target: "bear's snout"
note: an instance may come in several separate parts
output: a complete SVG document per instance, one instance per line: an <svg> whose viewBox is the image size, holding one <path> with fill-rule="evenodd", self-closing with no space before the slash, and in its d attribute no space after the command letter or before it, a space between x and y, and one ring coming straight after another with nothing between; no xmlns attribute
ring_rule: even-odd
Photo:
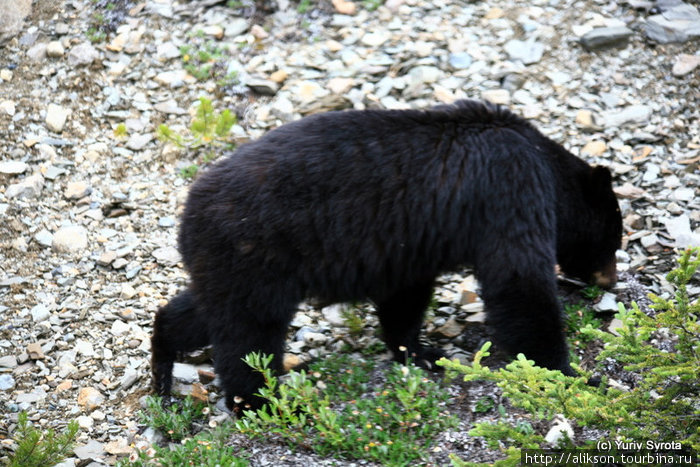
<svg viewBox="0 0 700 467"><path fill-rule="evenodd" d="M604 288L608 289L614 286L617 281L616 261L617 260L613 259L602 269L593 273L593 282L597 285Z"/></svg>

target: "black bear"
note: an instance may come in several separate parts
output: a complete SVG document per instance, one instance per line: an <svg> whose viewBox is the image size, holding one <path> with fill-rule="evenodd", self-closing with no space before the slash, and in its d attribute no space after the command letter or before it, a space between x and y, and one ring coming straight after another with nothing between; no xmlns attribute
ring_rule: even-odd
<svg viewBox="0 0 700 467"><path fill-rule="evenodd" d="M556 287L555 264L568 274L609 286L615 279L615 253L621 242L621 216L608 169L589 165L543 135L524 120L503 107L476 101L462 101L425 110L377 110L332 112L314 115L279 127L212 166L191 187L180 230L179 247L192 283L156 315L152 340L152 366L155 390L164 395L170 392L172 366L177 353L213 344L215 368L225 392L227 405L236 411L261 404L254 394L263 381L241 359L253 350L275 355L272 367L280 372L286 333L298 303L309 296L330 303L368 299L375 303L386 343L398 361L408 355L421 364L442 356L441 350L421 347L418 336L437 274L472 264L482 285L482 295L497 343L512 355L521 352L538 364L571 375Z"/></svg>

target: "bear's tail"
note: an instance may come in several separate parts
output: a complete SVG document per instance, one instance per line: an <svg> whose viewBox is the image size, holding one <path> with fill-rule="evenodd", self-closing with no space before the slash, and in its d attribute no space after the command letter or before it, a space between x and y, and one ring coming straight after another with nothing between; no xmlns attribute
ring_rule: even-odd
<svg viewBox="0 0 700 467"><path fill-rule="evenodd" d="M170 394L172 383L172 374L173 366L178 354L198 349L209 344L209 338L206 323L199 320L195 297L192 291L188 289L175 296L166 306L159 309L155 318L151 343L152 358L151 364L154 391L164 397Z"/></svg>

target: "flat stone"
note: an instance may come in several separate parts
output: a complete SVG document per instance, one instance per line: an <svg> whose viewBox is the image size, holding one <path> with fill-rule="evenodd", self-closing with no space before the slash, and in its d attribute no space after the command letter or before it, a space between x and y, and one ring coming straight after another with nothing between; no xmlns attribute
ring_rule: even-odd
<svg viewBox="0 0 700 467"><path fill-rule="evenodd" d="M172 99L166 101L158 103L154 105L154 109L160 112L168 114L181 115L185 114L186 110L178 106L176 101Z"/></svg>
<svg viewBox="0 0 700 467"><path fill-rule="evenodd" d="M473 61L471 55L466 52L458 52L450 54L448 61L450 66L455 69L466 69L470 67Z"/></svg>
<svg viewBox="0 0 700 467"><path fill-rule="evenodd" d="M700 38L700 13L696 7L685 3L681 3L664 11L660 14L648 17L645 26L644 31L648 37L660 43L684 42L695 39Z"/></svg>
<svg viewBox="0 0 700 467"><path fill-rule="evenodd" d="M4 356L0 357L0 367L3 368L7 368L12 369L16 368L18 364L17 362L17 358L13 355L6 355L8 356Z"/></svg>
<svg viewBox="0 0 700 467"><path fill-rule="evenodd" d="M618 308L617 303L617 296L614 294L609 292L605 292L601 298L599 302L594 305L594 309L598 311L617 311Z"/></svg>
<svg viewBox="0 0 700 467"><path fill-rule="evenodd" d="M650 106L642 105L632 105L620 110L608 111L603 113L602 116L604 126L609 127L618 127L626 125L647 123L652 113L652 109Z"/></svg>
<svg viewBox="0 0 700 467"><path fill-rule="evenodd" d="M279 88L279 84L271 80L251 78L244 83L254 92L258 94L272 96L276 94Z"/></svg>
<svg viewBox="0 0 700 467"><path fill-rule="evenodd" d="M41 345L35 342L27 345L26 351L30 359L35 360L40 360L45 358Z"/></svg>
<svg viewBox="0 0 700 467"><path fill-rule="evenodd" d="M126 143L126 147L132 150L137 151L141 150L149 143L153 140L153 136L151 133L141 134L136 133L130 136Z"/></svg>
<svg viewBox="0 0 700 467"><path fill-rule="evenodd" d="M605 142L598 140L594 140L586 144L581 150L581 155L599 156L603 154L607 150Z"/></svg>
<svg viewBox="0 0 700 467"><path fill-rule="evenodd" d="M96 460L104 457L105 453L104 446L101 442L94 440L90 440L84 445L78 446L73 449L74 454L80 459L92 459Z"/></svg>
<svg viewBox="0 0 700 467"><path fill-rule="evenodd" d="M173 377L181 382L188 384L191 384L199 381L199 378L197 369L195 366L188 364L176 362L173 366Z"/></svg>
<svg viewBox="0 0 700 467"><path fill-rule="evenodd" d="M617 27L608 27L596 28L583 35L580 40L581 44L588 50L593 50L604 49L614 47L625 47L633 33L633 31L626 27L619 26Z"/></svg>
<svg viewBox="0 0 700 467"><path fill-rule="evenodd" d="M540 61L544 52L544 45L532 39L525 41L514 39L509 41L504 45L504 49L509 56L510 59L516 61L520 61L524 64L527 65L536 63Z"/></svg>
<svg viewBox="0 0 700 467"><path fill-rule="evenodd" d="M19 161L4 161L0 163L0 173L8 175L12 175L24 173L29 167L26 163Z"/></svg>
<svg viewBox="0 0 700 467"><path fill-rule="evenodd" d="M392 37L388 31L381 31L379 32L368 32L363 35L361 39L361 43L366 46L375 48L380 46Z"/></svg>

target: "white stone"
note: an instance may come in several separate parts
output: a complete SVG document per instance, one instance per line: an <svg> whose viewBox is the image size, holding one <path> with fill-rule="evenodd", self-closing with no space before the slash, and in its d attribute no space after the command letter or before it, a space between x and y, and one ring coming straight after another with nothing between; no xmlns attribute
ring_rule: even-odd
<svg viewBox="0 0 700 467"><path fill-rule="evenodd" d="M158 263L166 265L173 265L180 261L181 257L177 249L171 246L166 247L162 247L157 249L152 252L153 257L155 257Z"/></svg>
<svg viewBox="0 0 700 467"><path fill-rule="evenodd" d="M55 104L49 104L47 109L45 121L47 126L49 130L57 133L61 133L64 127L68 116L71 110Z"/></svg>
<svg viewBox="0 0 700 467"><path fill-rule="evenodd" d="M594 305L594 309L601 311L618 311L617 298L615 294L608 292L604 293L599 302Z"/></svg>
<svg viewBox="0 0 700 467"><path fill-rule="evenodd" d="M559 445L567 439L574 440L574 431L569 422L561 415L556 415L553 421L553 425L545 436L545 441L553 447L559 447Z"/></svg>
<svg viewBox="0 0 700 467"><path fill-rule="evenodd" d="M19 161L4 161L0 163L0 173L10 175L19 174L23 173L28 169L28 165L26 163Z"/></svg>
<svg viewBox="0 0 700 467"><path fill-rule="evenodd" d="M192 365L176 362L173 367L173 377L181 382L189 384L199 381L199 377L198 373L197 368Z"/></svg>
<svg viewBox="0 0 700 467"><path fill-rule="evenodd" d="M16 111L16 107L14 102L10 100L3 100L5 101L0 102L0 112L5 113L5 114L10 116L14 116Z"/></svg>
<svg viewBox="0 0 700 467"><path fill-rule="evenodd" d="M52 41L47 44L46 52L49 57L56 58L62 57L65 51L63 46L60 41Z"/></svg>
<svg viewBox="0 0 700 467"><path fill-rule="evenodd" d="M75 253L87 248L88 242L87 230L83 226L70 225L72 226L63 227L56 231L53 236L52 247L54 251L61 253Z"/></svg>

